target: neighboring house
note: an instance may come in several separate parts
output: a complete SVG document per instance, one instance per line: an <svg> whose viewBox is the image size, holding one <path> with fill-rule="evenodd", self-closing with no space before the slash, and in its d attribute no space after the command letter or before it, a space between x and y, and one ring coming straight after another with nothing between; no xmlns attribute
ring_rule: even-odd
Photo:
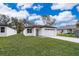
<svg viewBox="0 0 79 59"><path fill-rule="evenodd" d="M78 37L79 37L79 28L75 29L75 36Z"/></svg>
<svg viewBox="0 0 79 59"><path fill-rule="evenodd" d="M24 35L27 36L46 36L44 37L56 36L57 32L56 27L47 26L43 26L37 25L39 26L29 26L25 27L24 31L23 32Z"/></svg>
<svg viewBox="0 0 79 59"><path fill-rule="evenodd" d="M78 37L79 37L79 20L76 25L77 28L75 30L75 36Z"/></svg>
<svg viewBox="0 0 79 59"><path fill-rule="evenodd" d="M66 34L64 33L74 33L76 28L76 26L74 25L67 25L69 26L65 26L57 28L57 32L58 34L62 33Z"/></svg>
<svg viewBox="0 0 79 59"><path fill-rule="evenodd" d="M7 25L1 25L0 23L0 37L3 37L12 35L17 34L17 31L13 28L12 28Z"/></svg>

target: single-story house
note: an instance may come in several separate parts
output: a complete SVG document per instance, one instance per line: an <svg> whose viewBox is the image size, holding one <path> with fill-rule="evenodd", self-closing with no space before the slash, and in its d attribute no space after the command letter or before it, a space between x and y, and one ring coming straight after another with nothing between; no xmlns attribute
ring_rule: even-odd
<svg viewBox="0 0 79 59"><path fill-rule="evenodd" d="M0 37L3 37L13 35L17 34L17 31L13 28L12 28L7 25L1 25L0 23Z"/></svg>
<svg viewBox="0 0 79 59"><path fill-rule="evenodd" d="M76 28L76 26L74 25L67 25L69 26L65 26L57 28L57 32L58 34L62 33L66 34L67 33L74 33Z"/></svg>
<svg viewBox="0 0 79 59"><path fill-rule="evenodd" d="M46 36L44 37L56 36L57 32L57 31L56 27L47 26L43 26L37 25L39 26L29 26L25 27L25 28L23 32L24 35L27 36Z"/></svg>

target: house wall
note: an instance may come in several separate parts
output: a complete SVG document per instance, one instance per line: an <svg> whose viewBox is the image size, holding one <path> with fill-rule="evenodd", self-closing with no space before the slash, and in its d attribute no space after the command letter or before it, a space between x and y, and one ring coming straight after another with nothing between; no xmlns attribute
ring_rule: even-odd
<svg viewBox="0 0 79 59"><path fill-rule="evenodd" d="M39 36L43 36L47 37L56 36L57 35L57 31L56 28L39 28L38 35ZM36 36L36 29L38 28L33 28L32 31L32 33L27 33L27 27L23 32L24 35L27 36ZM47 30L45 29L49 29L49 30ZM54 29L52 30L50 30L50 29Z"/></svg>
<svg viewBox="0 0 79 59"><path fill-rule="evenodd" d="M67 30L63 30L63 32L64 34L70 32Z"/></svg>
<svg viewBox="0 0 79 59"><path fill-rule="evenodd" d="M26 28L23 32L24 35L27 36L36 36L36 28L32 28L32 33L27 33L27 29L29 28Z"/></svg>
<svg viewBox="0 0 79 59"><path fill-rule="evenodd" d="M1 27L5 27L5 32L3 33L0 32L0 37L3 37L13 35L17 34L17 31L11 28L4 26L0 26Z"/></svg>
<svg viewBox="0 0 79 59"><path fill-rule="evenodd" d="M5 27L5 32L3 33L0 32L0 37L3 37L7 35L7 27L3 26L0 26L1 27Z"/></svg>
<svg viewBox="0 0 79 59"><path fill-rule="evenodd" d="M17 31L14 29L7 27L7 36L13 35L17 34Z"/></svg>

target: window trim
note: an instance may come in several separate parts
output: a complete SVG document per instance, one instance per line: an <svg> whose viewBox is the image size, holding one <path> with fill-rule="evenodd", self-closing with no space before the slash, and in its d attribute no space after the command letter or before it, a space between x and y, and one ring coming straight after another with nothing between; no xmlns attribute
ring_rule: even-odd
<svg viewBox="0 0 79 59"><path fill-rule="evenodd" d="M5 27L0 27L0 32L3 33L5 32Z"/></svg>
<svg viewBox="0 0 79 59"><path fill-rule="evenodd" d="M27 28L27 33L32 33L32 28Z"/></svg>

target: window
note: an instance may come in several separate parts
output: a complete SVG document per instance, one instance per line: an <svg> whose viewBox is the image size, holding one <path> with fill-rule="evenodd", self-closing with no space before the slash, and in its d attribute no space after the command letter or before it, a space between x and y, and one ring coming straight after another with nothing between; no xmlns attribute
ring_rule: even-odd
<svg viewBox="0 0 79 59"><path fill-rule="evenodd" d="M27 33L32 33L32 29L30 27L28 30L27 28Z"/></svg>
<svg viewBox="0 0 79 59"><path fill-rule="evenodd" d="M5 32L5 27L1 27L0 29L1 31L0 32L3 33Z"/></svg>

